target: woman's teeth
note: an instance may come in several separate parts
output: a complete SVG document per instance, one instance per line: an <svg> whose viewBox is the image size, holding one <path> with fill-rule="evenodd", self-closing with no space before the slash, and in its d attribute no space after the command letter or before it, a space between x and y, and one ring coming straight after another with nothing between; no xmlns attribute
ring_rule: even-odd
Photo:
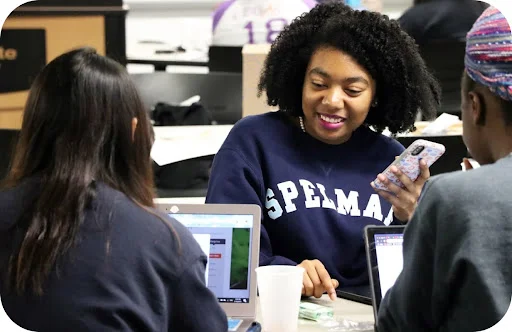
<svg viewBox="0 0 512 332"><path fill-rule="evenodd" d="M339 123L343 121L343 118L336 117L336 118L324 116L325 115L320 114L320 118L324 121L331 123Z"/></svg>

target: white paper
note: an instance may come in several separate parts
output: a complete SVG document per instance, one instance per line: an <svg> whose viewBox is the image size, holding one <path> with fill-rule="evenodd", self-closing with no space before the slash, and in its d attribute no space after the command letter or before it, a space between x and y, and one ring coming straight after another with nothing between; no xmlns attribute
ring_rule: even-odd
<svg viewBox="0 0 512 332"><path fill-rule="evenodd" d="M475 169L480 167L480 164L475 160L471 158L468 158L469 162L472 167L472 169ZM461 165L462 171L467 171L466 167L463 161L460 165Z"/></svg>
<svg viewBox="0 0 512 332"><path fill-rule="evenodd" d="M233 126L231 125L209 125L205 126L181 126L159 127L154 127L155 135L155 141L151 153L151 158L160 166L169 164L180 161L203 156L214 155L218 152Z"/></svg>
<svg viewBox="0 0 512 332"><path fill-rule="evenodd" d="M180 106L190 106L195 103L199 102L200 100L201 99L199 95L195 95L185 100L180 103Z"/></svg>
<svg viewBox="0 0 512 332"><path fill-rule="evenodd" d="M458 116L452 115L446 113L442 113L437 119L430 123L427 127L422 130L422 135L428 136L441 135L445 134L451 126L461 122Z"/></svg>
<svg viewBox="0 0 512 332"><path fill-rule="evenodd" d="M205 271L205 278L206 286L208 286L208 275L209 265L210 245L210 234L192 234L195 239L198 243L200 247L205 254L207 258L207 263Z"/></svg>

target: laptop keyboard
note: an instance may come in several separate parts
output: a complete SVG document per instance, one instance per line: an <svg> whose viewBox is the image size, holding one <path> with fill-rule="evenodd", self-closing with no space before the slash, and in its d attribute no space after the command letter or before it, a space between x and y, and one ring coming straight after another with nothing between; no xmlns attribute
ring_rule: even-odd
<svg viewBox="0 0 512 332"><path fill-rule="evenodd" d="M243 322L243 320L239 319L228 318L228 330L229 332L233 331L233 332L237 331L239 327L240 327Z"/></svg>

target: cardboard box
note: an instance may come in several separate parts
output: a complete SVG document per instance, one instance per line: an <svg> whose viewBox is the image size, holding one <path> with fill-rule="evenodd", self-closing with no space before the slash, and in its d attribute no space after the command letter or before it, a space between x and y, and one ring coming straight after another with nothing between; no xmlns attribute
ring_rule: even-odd
<svg viewBox="0 0 512 332"><path fill-rule="evenodd" d="M242 97L243 102L242 117L249 115L261 114L270 111L278 109L267 105L267 101L265 92L259 99L257 96L257 89L261 71L262 69L267 55L270 50L270 44L248 44L243 47L242 53L243 57L243 84Z"/></svg>
<svg viewBox="0 0 512 332"><path fill-rule="evenodd" d="M22 124L23 114L23 108L12 108L10 109L1 109L0 112L0 128L3 129L20 129Z"/></svg>
<svg viewBox="0 0 512 332"><path fill-rule="evenodd" d="M101 15L79 16L72 15L68 16L56 16L42 15L38 16L34 15L18 16L10 16L5 22L3 29L44 29L46 33L45 35L46 49L46 64L59 55L76 47L89 46L96 48L99 54L105 55L105 18ZM17 129L21 128L21 122L23 111L28 94L28 90L0 93L0 128ZM1 79L10 79L5 77Z"/></svg>

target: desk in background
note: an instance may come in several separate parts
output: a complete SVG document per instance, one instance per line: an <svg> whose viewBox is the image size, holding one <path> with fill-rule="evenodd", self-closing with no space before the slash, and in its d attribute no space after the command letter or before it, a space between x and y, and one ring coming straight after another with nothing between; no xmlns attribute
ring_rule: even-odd
<svg viewBox="0 0 512 332"><path fill-rule="evenodd" d="M167 66L190 66L207 67L209 59L207 54L198 51L186 52L164 53L155 53L160 48L166 48L165 46L159 47L155 45L150 47L141 45L141 47L137 47L136 52L130 52L127 56L127 63L136 64L146 64L153 65L156 71L165 71Z"/></svg>
<svg viewBox="0 0 512 332"><path fill-rule="evenodd" d="M129 50L127 63L138 64L148 64L154 66L155 71L166 71L166 66L187 66L208 67L210 72L227 72L242 73L242 47L212 46L208 49L208 54L200 51L190 51L186 50L182 52L163 43L155 42L139 42L135 48Z"/></svg>

